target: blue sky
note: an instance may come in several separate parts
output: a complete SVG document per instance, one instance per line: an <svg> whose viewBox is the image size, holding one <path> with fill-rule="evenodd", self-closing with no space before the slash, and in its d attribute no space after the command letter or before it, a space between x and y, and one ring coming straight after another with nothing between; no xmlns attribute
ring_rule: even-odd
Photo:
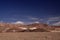
<svg viewBox="0 0 60 40"><path fill-rule="evenodd" d="M38 21L44 22L48 20L50 18L55 17L59 17L60 15L60 1L58 0L0 0L0 21L9 22L21 21L25 22L29 22ZM43 20L43 19L44 19L45 20ZM41 20L42 20L42 21L41 21Z"/></svg>

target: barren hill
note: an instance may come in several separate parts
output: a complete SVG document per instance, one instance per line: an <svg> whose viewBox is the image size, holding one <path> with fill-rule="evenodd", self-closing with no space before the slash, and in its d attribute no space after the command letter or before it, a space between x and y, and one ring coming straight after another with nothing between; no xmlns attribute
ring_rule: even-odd
<svg viewBox="0 0 60 40"><path fill-rule="evenodd" d="M60 26L50 26L46 24L40 23L35 23L26 25L22 24L17 24L5 23L0 23L0 32L4 31L2 32L10 31L10 30L15 32L18 31L16 32L20 31L19 32L23 31L21 32L26 31L28 31L35 32L33 31L38 32L45 32L43 31L48 32L49 32L58 28L60 28Z"/></svg>

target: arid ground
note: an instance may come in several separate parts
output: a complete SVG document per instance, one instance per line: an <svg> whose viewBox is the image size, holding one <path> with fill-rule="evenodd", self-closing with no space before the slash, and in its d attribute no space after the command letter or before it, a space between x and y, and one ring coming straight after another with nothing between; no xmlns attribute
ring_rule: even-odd
<svg viewBox="0 0 60 40"><path fill-rule="evenodd" d="M17 33L0 33L0 40L60 40L60 33L58 32L21 32Z"/></svg>

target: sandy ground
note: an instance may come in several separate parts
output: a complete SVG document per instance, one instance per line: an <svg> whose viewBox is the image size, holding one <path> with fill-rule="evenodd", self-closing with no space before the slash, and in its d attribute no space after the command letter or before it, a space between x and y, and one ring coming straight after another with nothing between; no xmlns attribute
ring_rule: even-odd
<svg viewBox="0 0 60 40"><path fill-rule="evenodd" d="M21 32L19 33L0 33L0 40L60 40L60 32Z"/></svg>

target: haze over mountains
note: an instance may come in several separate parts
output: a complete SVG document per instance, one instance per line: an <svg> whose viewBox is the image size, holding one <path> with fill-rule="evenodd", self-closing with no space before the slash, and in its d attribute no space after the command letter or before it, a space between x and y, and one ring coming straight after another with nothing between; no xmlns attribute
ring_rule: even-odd
<svg viewBox="0 0 60 40"><path fill-rule="evenodd" d="M53 25L58 26L60 26L60 22L56 22L58 23L54 23Z"/></svg>
<svg viewBox="0 0 60 40"><path fill-rule="evenodd" d="M20 18L21 19L11 18L7 18L9 20L0 20L0 24L1 22L5 23L18 24L29 24L38 23L42 23L50 25L54 25L57 26L55 25L59 26L60 22L60 16L56 17L52 17L46 18L41 18L31 17L27 17L22 19ZM14 19L13 21L9 21L13 19ZM5 19L6 19L6 18L2 18ZM25 19L26 19L26 20L25 21Z"/></svg>

